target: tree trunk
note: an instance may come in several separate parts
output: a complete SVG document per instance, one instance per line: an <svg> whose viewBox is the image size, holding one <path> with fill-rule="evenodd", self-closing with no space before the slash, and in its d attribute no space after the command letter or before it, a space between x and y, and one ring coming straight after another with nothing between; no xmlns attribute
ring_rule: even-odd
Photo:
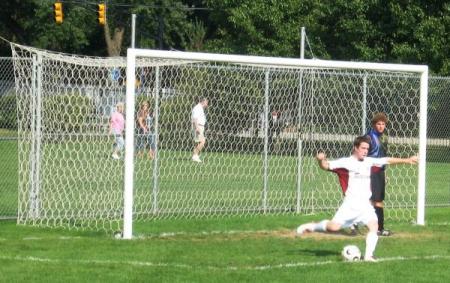
<svg viewBox="0 0 450 283"><path fill-rule="evenodd" d="M115 28L113 36L111 38L111 35L107 21L106 20L104 27L104 31L105 39L107 46L107 48L108 56L113 57L121 56L120 55L124 32L124 28L122 27Z"/></svg>

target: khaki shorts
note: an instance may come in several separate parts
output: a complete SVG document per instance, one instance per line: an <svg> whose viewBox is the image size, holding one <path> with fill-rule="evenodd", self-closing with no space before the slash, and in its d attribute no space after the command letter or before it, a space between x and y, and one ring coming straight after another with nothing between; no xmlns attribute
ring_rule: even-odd
<svg viewBox="0 0 450 283"><path fill-rule="evenodd" d="M205 127L203 126L198 126L199 130L199 132L198 133L194 127L193 130L194 141L197 143L204 141L206 139L204 134L205 130Z"/></svg>

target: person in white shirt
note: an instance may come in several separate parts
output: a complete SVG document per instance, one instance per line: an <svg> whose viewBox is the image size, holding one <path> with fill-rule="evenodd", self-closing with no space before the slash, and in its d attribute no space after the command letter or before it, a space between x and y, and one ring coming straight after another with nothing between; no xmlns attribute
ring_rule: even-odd
<svg viewBox="0 0 450 283"><path fill-rule="evenodd" d="M208 105L208 98L202 97L197 105L192 109L191 118L195 145L194 147L192 159L195 162L202 162L200 158L200 153L205 145L206 139L205 134L206 116L204 110Z"/></svg>
<svg viewBox="0 0 450 283"><path fill-rule="evenodd" d="M342 158L332 161L327 161L325 153L318 153L316 157L319 163L320 168L337 173L339 172L340 183L345 196L341 205L332 220L324 220L318 223L313 222L300 225L297 229L297 234L301 235L306 232L335 232L343 228L349 227L354 223L361 223L367 226L369 231L366 237L366 247L364 257L364 261L376 261L374 253L378 239L378 223L377 216L370 200L371 196L371 179L370 179L372 167L380 167L387 164L417 164L418 160L417 156L412 156L408 158L394 158L390 157L378 158L367 157L370 141L367 137L361 136L356 138L353 144L353 149L351 157Z"/></svg>

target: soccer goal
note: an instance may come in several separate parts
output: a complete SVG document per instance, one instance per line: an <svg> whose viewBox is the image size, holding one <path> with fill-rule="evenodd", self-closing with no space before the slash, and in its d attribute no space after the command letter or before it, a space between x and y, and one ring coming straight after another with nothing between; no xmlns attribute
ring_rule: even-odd
<svg viewBox="0 0 450 283"><path fill-rule="evenodd" d="M132 238L134 221L165 218L240 216L259 214L334 212L342 199L337 177L320 171L313 157L320 150L325 151L330 159L350 154L353 139L367 131L373 112L385 112L389 118L389 155L404 157L420 153L420 166L399 166L388 169L387 218L424 224L426 113L428 68L424 66L311 60L133 49L128 50L127 58L96 58L59 54L13 44L19 113L19 223L124 231L124 238ZM192 109L200 97L208 98L206 133L206 146L201 155L202 163L192 162L193 140L190 117ZM125 102L125 150L119 161L111 157L114 139L108 132L109 117L117 102ZM150 104L153 155L141 142L146 139L136 129L138 112L143 100ZM23 62L16 58L30 58Z"/></svg>

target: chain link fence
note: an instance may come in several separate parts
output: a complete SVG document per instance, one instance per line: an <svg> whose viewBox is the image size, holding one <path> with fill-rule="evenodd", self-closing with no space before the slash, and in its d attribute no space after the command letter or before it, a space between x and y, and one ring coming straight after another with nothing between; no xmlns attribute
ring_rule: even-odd
<svg viewBox="0 0 450 283"><path fill-rule="evenodd" d="M450 206L450 77L429 77L429 84L428 106L427 151L427 186L432 186L440 189L438 194L426 194L426 206Z"/></svg>
<svg viewBox="0 0 450 283"><path fill-rule="evenodd" d="M0 219L5 218L15 218L17 215L17 205L18 195L17 190L18 186L17 137L17 112L15 91L14 82L14 74L12 57L0 57L0 154Z"/></svg>
<svg viewBox="0 0 450 283"><path fill-rule="evenodd" d="M429 95L428 100L429 108L428 117L428 134L427 171L427 184L432 186L441 188L437 193L427 194L426 203L427 206L450 206L450 78L440 77L430 77L429 82ZM14 85L14 74L12 58L8 57L0 58L0 150L2 154L0 156L0 218L17 218L17 206L18 196L17 192L18 184L17 123L17 114L16 99ZM105 107L113 107L114 103L109 106L105 104Z"/></svg>

